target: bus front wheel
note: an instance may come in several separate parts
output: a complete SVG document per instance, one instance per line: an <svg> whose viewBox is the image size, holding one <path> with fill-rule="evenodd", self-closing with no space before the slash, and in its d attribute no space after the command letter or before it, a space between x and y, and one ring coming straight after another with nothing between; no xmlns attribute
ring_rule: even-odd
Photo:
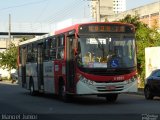
<svg viewBox="0 0 160 120"><path fill-rule="evenodd" d="M60 85L59 88L59 95L60 99L63 99L61 100L66 101L67 97L66 93L66 89L65 85Z"/></svg>
<svg viewBox="0 0 160 120"><path fill-rule="evenodd" d="M66 92L66 88L64 84L62 85L60 85L59 88L59 95L60 99L61 99L65 102L70 102L70 94L69 96Z"/></svg>
<svg viewBox="0 0 160 120"><path fill-rule="evenodd" d="M118 94L110 94L106 95L106 101L112 103L116 102L117 98L118 98Z"/></svg>

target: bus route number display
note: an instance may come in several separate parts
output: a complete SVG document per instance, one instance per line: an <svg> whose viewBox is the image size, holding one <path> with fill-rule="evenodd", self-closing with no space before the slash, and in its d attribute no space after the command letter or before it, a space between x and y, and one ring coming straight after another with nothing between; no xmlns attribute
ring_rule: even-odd
<svg viewBox="0 0 160 120"><path fill-rule="evenodd" d="M90 25L89 27L88 25L88 31L91 32L125 32L125 26L100 26L96 25L98 26L94 25Z"/></svg>
<svg viewBox="0 0 160 120"><path fill-rule="evenodd" d="M94 33L98 32L101 33L105 32L112 33L133 33L134 32L134 28L130 26L122 25L97 25L93 24L95 25L88 25L84 26L86 25L80 26L79 31L80 29L80 33L86 33L86 32L90 33Z"/></svg>

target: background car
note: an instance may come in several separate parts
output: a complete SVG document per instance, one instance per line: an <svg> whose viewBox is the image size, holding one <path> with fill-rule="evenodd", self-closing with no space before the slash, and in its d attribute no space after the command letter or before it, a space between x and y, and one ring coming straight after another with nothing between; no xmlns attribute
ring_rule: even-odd
<svg viewBox="0 0 160 120"><path fill-rule="evenodd" d="M144 89L144 94L146 99L149 100L150 98L150 100L154 98L156 96L160 96L160 69L156 69L158 70L154 70L146 80L147 82Z"/></svg>

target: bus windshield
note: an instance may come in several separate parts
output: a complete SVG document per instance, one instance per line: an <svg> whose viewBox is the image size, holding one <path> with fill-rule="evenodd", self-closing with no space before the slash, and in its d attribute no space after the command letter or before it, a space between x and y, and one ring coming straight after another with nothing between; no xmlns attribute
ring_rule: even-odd
<svg viewBox="0 0 160 120"><path fill-rule="evenodd" d="M136 65L136 60L135 45L135 41L134 36L126 36L121 35L117 36L100 36L92 37L80 36L78 40L78 56L77 60L78 64L79 67L90 68L124 68L135 67Z"/></svg>

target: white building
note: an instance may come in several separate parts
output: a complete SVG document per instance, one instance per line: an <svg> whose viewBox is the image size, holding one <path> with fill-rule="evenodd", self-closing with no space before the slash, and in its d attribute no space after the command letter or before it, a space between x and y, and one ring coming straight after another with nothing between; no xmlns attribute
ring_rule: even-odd
<svg viewBox="0 0 160 120"><path fill-rule="evenodd" d="M91 3L91 12L93 19L95 19L97 21L99 17L100 21L104 21L113 15L124 11L126 10L126 0L92 0Z"/></svg>
<svg viewBox="0 0 160 120"><path fill-rule="evenodd" d="M126 9L126 0L113 0L113 10L115 14L117 14L121 12L124 12Z"/></svg>

